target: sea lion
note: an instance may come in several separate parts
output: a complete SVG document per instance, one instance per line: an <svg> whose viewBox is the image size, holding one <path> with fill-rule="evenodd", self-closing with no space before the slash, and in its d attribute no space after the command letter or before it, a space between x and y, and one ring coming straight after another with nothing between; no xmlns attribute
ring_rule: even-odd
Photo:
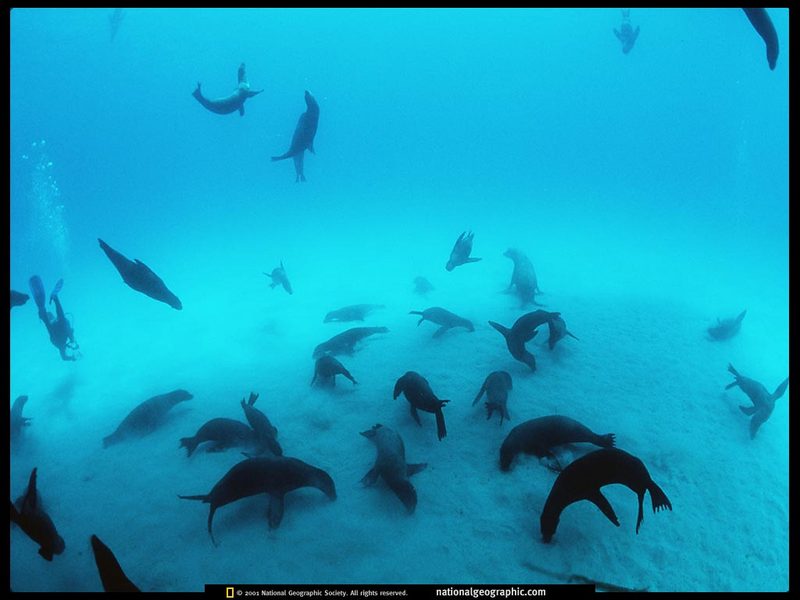
<svg viewBox="0 0 800 600"><path fill-rule="evenodd" d="M264 272L263 274L271 278L270 288L274 288L278 285L282 285L285 290L292 296L293 291L284 267L281 260L280 267L275 267L271 273Z"/></svg>
<svg viewBox="0 0 800 600"><path fill-rule="evenodd" d="M420 276L416 276L414 280L414 292L420 295L424 296L435 289L433 285L424 277Z"/></svg>
<svg viewBox="0 0 800 600"><path fill-rule="evenodd" d="M40 545L39 553L45 560L52 561L54 555L60 555L65 550L65 543L58 533L51 517L47 514L42 505L41 499L37 491L37 468L34 468L31 473L27 490L15 503L10 503L10 519L12 523L16 523L30 539Z"/></svg>
<svg viewBox="0 0 800 600"><path fill-rule="evenodd" d="M505 371L494 371L487 376L479 392L473 401L473 407L480 399L485 392L487 396L486 409L487 407L487 420L491 418L493 411L497 410L500 415L500 425L502 425L504 419L511 419L507 409L507 400L508 392L513 386L510 374Z"/></svg>
<svg viewBox="0 0 800 600"><path fill-rule="evenodd" d="M759 428L772 414L776 400L783 396L789 383L789 376L770 394L762 384L752 379L740 375L730 363L727 370L735 376L735 381L726 386L725 390L738 386L749 398L754 405L750 407L739 405L740 410L746 415L751 416L750 429L751 438L753 440Z"/></svg>
<svg viewBox="0 0 800 600"><path fill-rule="evenodd" d="M554 318L560 315L560 313L541 310L524 314L515 321L514 325L509 329L495 322L489 321L489 324L504 336L510 353L517 360L529 366L532 371L536 371L536 364L535 357L525 348L525 344L537 334L536 328Z"/></svg>
<svg viewBox="0 0 800 600"><path fill-rule="evenodd" d="M96 535L92 535L90 539L94 557L100 578L105 592L138 592L142 591L136 585L131 582L122 569L113 553Z"/></svg>
<svg viewBox="0 0 800 600"><path fill-rule="evenodd" d="M355 385L357 382L347 369L337 359L330 355L323 355L316 360L314 374L310 385L314 385L315 381L318 381L318 385L324 387L335 387L335 375L340 374L347 378Z"/></svg>
<svg viewBox="0 0 800 600"><path fill-rule="evenodd" d="M409 514L413 513L417 504L417 495L415 489L409 480L410 476L419 472L426 467L428 463L406 464L404 444L399 434L387 427L377 424L369 430L360 433L365 437L372 440L377 448L377 456L373 466L362 479L361 483L366 486L373 486L380 475L404 505Z"/></svg>
<svg viewBox="0 0 800 600"><path fill-rule="evenodd" d="M386 333L390 330L385 327L354 327L334 336L328 340L316 346L312 354L312 358L316 359L326 353L333 355L347 354L350 355L355 351L355 345L361 340L376 333Z"/></svg>
<svg viewBox="0 0 800 600"><path fill-rule="evenodd" d="M334 482L326 472L295 458L279 457L253 457L240 462L230 469L207 495L177 496L182 499L199 500L210 505L208 524L208 531L215 546L217 545L212 532L212 523L215 512L218 508L243 498L263 493L269 494L268 521L270 530L279 527L283 515L285 494L300 487L314 487L322 491L332 500L336 500L336 492Z"/></svg>
<svg viewBox="0 0 800 600"><path fill-rule="evenodd" d="M421 422L417 409L434 414L436 418L438 438L440 442L446 435L446 428L442 408L450 400L441 400L436 397L427 380L418 373L413 371L408 371L396 381L392 397L396 399L402 391L410 404L410 412L415 421L421 426Z"/></svg>
<svg viewBox="0 0 800 600"><path fill-rule="evenodd" d="M580 500L587 500L595 504L614 525L620 525L613 508L600 490L602 486L617 483L627 486L638 495L638 515L636 527L637 535L643 518L643 503L645 492L650 492L654 512L664 509L672 510L672 505L663 491L651 478L647 469L640 459L622 450L615 448L607 448L592 452L570 463L557 477L545 503L540 519L541 532L545 543L549 543L557 528L561 512L569 505Z"/></svg>
<svg viewBox="0 0 800 600"><path fill-rule="evenodd" d="M317 130L319 117L319 106L314 97L306 90L304 95L307 108L306 112L302 113L298 121L289 149L284 155L270 157L272 161L278 161L293 157L296 173L296 182L306 181L304 174L304 151L308 149L311 153L315 153L314 146L314 138Z"/></svg>
<svg viewBox="0 0 800 600"><path fill-rule="evenodd" d="M73 327L66 317L58 295L63 285L63 279L59 279L50 295L50 302L56 306L56 316L46 310L45 303L45 293L43 283L39 276L35 275L29 279L29 285L36 304L39 317L47 329L51 343L58 349L62 360L69 361L75 361L79 355L77 351L79 346L75 340ZM67 349L73 350L73 354L67 354Z"/></svg>
<svg viewBox="0 0 800 600"><path fill-rule="evenodd" d="M728 339L734 336L740 331L741 323L747 312L747 310L743 310L737 317L721 320L717 318L717 324L708 328L707 331L710 337L715 340L723 340Z"/></svg>
<svg viewBox="0 0 800 600"><path fill-rule="evenodd" d="M581 423L569 417L558 415L552 415L528 420L512 429L503 442L500 449L500 470L510 472L512 462L519 453L523 453L536 456L540 458L547 457L558 461L552 449L556 446L572 443L584 442L591 443L604 448L612 448L615 444L615 434L611 433L603 435L596 434Z"/></svg>
<svg viewBox="0 0 800 600"><path fill-rule="evenodd" d="M420 311L410 311L409 314L422 315L421 319L418 322L418 326L424 321L430 321L441 326L435 331L432 337L436 338L439 337L451 328L456 327L465 327L469 332L474 332L474 327L472 322L453 313L441 307L433 307Z"/></svg>
<svg viewBox="0 0 800 600"><path fill-rule="evenodd" d="M108 19L110 28L110 41L113 43L122 21L125 15L124 10L120 8L116 8L108 15Z"/></svg>
<svg viewBox="0 0 800 600"><path fill-rule="evenodd" d="M245 115L244 104L246 100L262 92L264 90L252 91L246 76L245 64L241 63L238 70L238 84L233 93L226 97L215 99L210 99L203 96L201 89L201 83L198 81L196 89L192 92L192 96L196 98L201 105L213 112L219 114L228 114L238 110L241 117Z"/></svg>
<svg viewBox="0 0 800 600"><path fill-rule="evenodd" d="M743 10L756 31L764 41L766 45L766 52L769 68L774 71L779 52L779 44L777 34L773 24L765 8L743 8Z"/></svg>
<svg viewBox="0 0 800 600"><path fill-rule="evenodd" d="M259 449L255 454L261 454L265 452L269 452L276 456L282 456L283 452L281 447L277 440L278 431L271 423L265 414L254 406L259 394L251 392L248 400L242 399L241 406L245 414L247 420L255 433L256 439Z"/></svg>
<svg viewBox="0 0 800 600"><path fill-rule="evenodd" d="M474 234L473 232L463 232L455 243L448 261L446 264L446 270L451 271L457 266L482 260L481 258L470 258L469 256L472 250Z"/></svg>
<svg viewBox="0 0 800 600"><path fill-rule="evenodd" d="M634 45L640 30L638 25L634 31L630 22L629 9L622 9L622 22L620 27L620 31L613 29L614 34L622 44L622 50L624 54L628 54Z"/></svg>
<svg viewBox="0 0 800 600"><path fill-rule="evenodd" d="M338 322L363 321L368 314L377 309L385 308L385 305L369 304L358 304L344 307L327 313L323 322Z"/></svg>
<svg viewBox="0 0 800 600"><path fill-rule="evenodd" d="M98 238L99 245L120 274L123 280L129 287L154 299L165 303L177 310L182 310L182 304L178 297L167 288L162 279L153 272L148 266L137 259L132 261L106 244L103 240Z"/></svg>
<svg viewBox="0 0 800 600"><path fill-rule="evenodd" d="M10 410L10 439L12 443L18 438L22 431L23 427L31 425L30 424L31 419L22 416L22 412L28 399L28 395L23 395L16 398Z"/></svg>
<svg viewBox="0 0 800 600"><path fill-rule="evenodd" d="M565 321L559 316L555 316L548 321L549 331L549 337L548 341L549 349L552 350L558 341L568 335L577 340L579 339L567 330Z"/></svg>
<svg viewBox="0 0 800 600"><path fill-rule="evenodd" d="M172 407L179 403L192 399L193 395L181 388L170 392L152 397L142 402L130 412L112 434L103 438L103 447L107 448L128 438L145 436L153 431L161 424Z"/></svg>
<svg viewBox="0 0 800 600"><path fill-rule="evenodd" d="M25 304L29 298L29 295L24 293L13 290L10 290L10 309L16 306L20 306Z"/></svg>
<svg viewBox="0 0 800 600"><path fill-rule="evenodd" d="M502 255L512 260L514 265L510 282L508 288L510 291L516 285L516 292L520 299L522 308L531 303L538 306L544 306L535 300L535 295L542 292L538 286L538 280L532 263L528 257L520 251L514 248L510 248Z"/></svg>
<svg viewBox="0 0 800 600"><path fill-rule="evenodd" d="M191 456L199 444L206 442L214 442L213 446L208 447L208 452L218 452L234 446L252 446L256 441L256 434L249 426L237 420L228 418L214 418L203 424L194 436L181 438L179 447L185 447L187 451L187 457Z"/></svg>

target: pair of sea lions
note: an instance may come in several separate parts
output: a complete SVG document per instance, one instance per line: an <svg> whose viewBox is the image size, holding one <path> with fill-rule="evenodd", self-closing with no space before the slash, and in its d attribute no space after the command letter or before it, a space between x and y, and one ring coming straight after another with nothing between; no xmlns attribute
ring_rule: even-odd
<svg viewBox="0 0 800 600"><path fill-rule="evenodd" d="M228 114L238 111L241 117L245 115L244 104L246 100L262 92L263 90L254 91L250 89L250 85L247 79L246 74L245 64L241 63L238 69L238 83L236 88L233 93L226 97L215 99L210 99L203 96L201 89L201 83L198 81L196 89L192 92L192 96L203 106L212 112L219 114Z"/></svg>
<svg viewBox="0 0 800 600"><path fill-rule="evenodd" d="M472 322L449 311L440 307L432 307L421 311L410 311L408 314L421 315L418 326L424 321L429 321L441 326L434 332L432 337L437 338L453 327L465 327L469 332L474 332L474 327Z"/></svg>
<svg viewBox="0 0 800 600"><path fill-rule="evenodd" d="M537 328L544 323L548 323L549 329L549 338L548 343L551 351L559 340L568 335L576 339L579 339L566 329L566 324L560 316L561 312L553 312L539 310L520 316L510 329L490 320L490 325L503 335L509 351L514 358L530 367L532 371L536 371L536 361L534 355L527 350L525 344L533 339L538 333Z"/></svg>
<svg viewBox="0 0 800 600"><path fill-rule="evenodd" d="M750 407L744 406L739 407L744 414L752 417L750 424L751 439L753 439L761 425L770 417L774 409L775 401L784 395L789 382L788 376L771 395L762 384L752 379L742 376L730 363L727 370L735 377L734 381L726 386L725 390L738 386L754 404Z"/></svg>

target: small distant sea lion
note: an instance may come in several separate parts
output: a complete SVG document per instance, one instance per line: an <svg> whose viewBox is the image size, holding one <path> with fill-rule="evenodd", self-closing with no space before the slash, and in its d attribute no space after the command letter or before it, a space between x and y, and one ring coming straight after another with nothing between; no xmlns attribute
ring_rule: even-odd
<svg viewBox="0 0 800 600"><path fill-rule="evenodd" d="M196 98L200 104L212 112L219 114L227 114L232 113L238 110L240 116L244 116L245 112L244 108L244 104L246 100L262 92L264 90L251 91L249 82L247 81L245 64L241 63L238 69L238 84L233 93L226 97L215 99L210 99L203 96L201 89L201 83L198 81L196 89L192 92L192 96Z"/></svg>
<svg viewBox="0 0 800 600"><path fill-rule="evenodd" d="M414 513L417 503L417 495L415 489L409 480L410 476L421 471L426 467L428 463L410 464L406 463L404 446L402 438L394 431L377 423L371 429L360 433L365 437L372 440L377 448L377 455L374 465L361 480L363 485L370 486L375 484L379 476L383 478L386 483L404 505L409 514Z"/></svg>
<svg viewBox="0 0 800 600"><path fill-rule="evenodd" d="M111 42L113 42L115 38L125 14L124 10L120 8L116 8L108 15L109 25L110 26Z"/></svg>
<svg viewBox="0 0 800 600"><path fill-rule="evenodd" d="M330 500L336 500L336 492L334 482L326 472L295 458L279 457L255 457L244 460L232 467L212 489L208 494L189 496L178 495L180 499L199 500L210 505L208 529L213 544L217 545L212 532L213 517L217 509L242 498L264 493L269 494L268 521L270 530L280 526L284 510L284 497L288 492L303 487L315 487L327 495Z"/></svg>
<svg viewBox="0 0 800 600"><path fill-rule="evenodd" d="M744 309L737 317L721 320L718 317L716 325L708 328L707 330L710 337L715 340L723 340L728 339L736 335L740 330L742 321L748 311Z"/></svg>
<svg viewBox="0 0 800 600"><path fill-rule="evenodd" d="M531 303L535 305L543 306L535 300L535 295L542 292L538 286L538 280L532 263L528 257L520 251L514 248L509 248L503 255L512 260L514 265L511 280L507 290L509 290L516 285L516 292L520 299L522 308Z"/></svg>
<svg viewBox="0 0 800 600"><path fill-rule="evenodd" d="M333 355L347 354L350 355L354 353L356 344L363 339L374 334L381 333L386 333L390 330L386 327L354 327L334 336L325 342L318 345L314 350L312 354L312 358L316 359L327 353Z"/></svg>
<svg viewBox="0 0 800 600"><path fill-rule="evenodd" d="M29 538L41 546L38 552L45 560L52 561L54 555L59 555L65 550L65 542L58 533L52 519L45 511L42 505L41 499L37 491L37 468L34 468L31 473L27 490L15 503L10 503L10 522L17 524Z"/></svg>
<svg viewBox="0 0 800 600"><path fill-rule="evenodd" d="M424 277L420 276L416 276L414 280L414 292L424 296L435 289L433 285Z"/></svg>
<svg viewBox="0 0 800 600"><path fill-rule="evenodd" d="M151 270L148 266L137 259L133 262L106 244L103 240L98 238L99 245L123 278L124 282L131 288L159 301L166 303L176 310L182 310L182 304L178 297L167 288L162 279Z"/></svg>
<svg viewBox="0 0 800 600"><path fill-rule="evenodd" d="M29 295L24 293L13 290L10 290L10 309L16 306L20 306L25 304L29 298Z"/></svg>
<svg viewBox="0 0 800 600"><path fill-rule="evenodd" d="M99 575L105 592L138 592L142 591L136 585L131 582L122 569L113 553L96 535L92 535L90 539L93 552Z"/></svg>
<svg viewBox="0 0 800 600"><path fill-rule="evenodd" d="M518 454L523 453L541 458L545 457L558 461L552 449L556 446L572 443L584 442L607 448L613 447L615 443L615 434L611 433L603 435L596 434L583 424L569 417L558 415L553 415L531 419L513 428L503 442L500 449L500 470L509 472L513 460Z"/></svg>
<svg viewBox="0 0 800 600"><path fill-rule="evenodd" d="M187 449L187 457L191 456L197 447L204 442L213 442L213 445L208 448L207 452L218 452L234 446L252 446L256 441L256 434L249 426L237 420L228 418L214 418L203 424L194 436L179 439L180 446Z"/></svg>
<svg viewBox="0 0 800 600"><path fill-rule="evenodd" d="M751 439L753 439L761 425L769 418L774 409L775 401L783 396L787 388L789 380L788 376L771 395L762 384L752 379L740 375L730 363L727 370L735 376L735 381L726 386L725 390L738 386L749 398L754 403L752 407L738 406L745 415L751 416L750 429Z"/></svg>
<svg viewBox="0 0 800 600"><path fill-rule="evenodd" d="M579 339L567 330L565 321L558 315L553 317L548 321L549 331L549 337L548 342L550 350L552 350L558 341L568 335L577 340Z"/></svg>
<svg viewBox="0 0 800 600"><path fill-rule="evenodd" d="M474 234L473 232L462 232L454 245L449 259L446 265L446 270L451 271L457 266L482 260L481 258L470 258L470 254L472 250Z"/></svg>
<svg viewBox="0 0 800 600"><path fill-rule="evenodd" d="M369 304L358 304L348 306L332 311L328 312L323 322L338 322L363 321L368 314L377 309L385 308L385 305Z"/></svg>
<svg viewBox="0 0 800 600"><path fill-rule="evenodd" d="M257 442L260 447L256 454L268 452L276 456L282 456L283 452L281 447L277 440L278 431L271 423L265 414L254 406L259 394L251 392L248 400L242 399L241 406L245 414L247 420L255 433Z"/></svg>
<svg viewBox="0 0 800 600"><path fill-rule="evenodd" d="M274 288L278 285L282 285L285 290L291 295L293 294L292 288L282 262L281 260L280 266L273 269L271 273L264 272L263 274L271 278L270 288Z"/></svg>
<svg viewBox="0 0 800 600"><path fill-rule="evenodd" d="M446 435L446 428L442 408L450 400L439 400L433 392L428 381L417 372L409 371L399 378L394 387L393 396L394 400L403 392L410 405L410 412L415 421L421 426L421 422L417 409L434 414L436 418L438 438L440 442Z"/></svg>
<svg viewBox="0 0 800 600"><path fill-rule="evenodd" d="M319 386L326 387L335 387L335 375L340 374L350 380L354 385L358 383L341 362L332 356L327 354L319 357L316 361L314 375L311 381L311 386L317 381Z"/></svg>
<svg viewBox="0 0 800 600"><path fill-rule="evenodd" d="M502 425L504 419L511 419L507 409L507 402L508 392L513 386L511 377L509 373L505 371L494 371L487 376L479 392L473 401L473 407L480 399L485 392L487 396L486 409L487 407L487 420L491 418L493 411L497 410L500 415L500 424Z"/></svg>
<svg viewBox="0 0 800 600"><path fill-rule="evenodd" d="M613 31L615 35L622 44L622 50L624 54L628 54L633 47L638 36L640 29L638 25L635 30L634 30L630 22L630 9L622 9L622 21L619 32L615 28Z"/></svg>
<svg viewBox="0 0 800 600"><path fill-rule="evenodd" d="M142 402L130 412L112 434L103 438L103 447L107 448L128 438L145 436L159 427L172 407L179 403L192 399L193 395L181 388L168 393L155 396Z"/></svg>
<svg viewBox="0 0 800 600"><path fill-rule="evenodd" d="M278 161L289 158L293 158L296 172L296 182L305 182L304 169L304 155L305 149L315 154L314 145L314 138L318 127L319 113L319 104L307 89L304 94L307 109L299 118L289 149L284 155L270 157L272 161Z"/></svg>
<svg viewBox="0 0 800 600"><path fill-rule="evenodd" d="M28 399L28 395L23 395L16 398L11 408L10 415L10 439L13 443L18 438L22 431L23 427L31 425L30 424L31 419L22 416L22 412Z"/></svg>
<svg viewBox="0 0 800 600"><path fill-rule="evenodd" d="M536 328L543 324L560 315L560 313L539 310L523 315L517 319L513 326L509 329L495 322L489 321L489 324L504 336L510 353L517 360L529 366L532 371L536 371L536 364L535 357L526 349L525 344L537 334Z"/></svg>
<svg viewBox="0 0 800 600"><path fill-rule="evenodd" d="M418 322L418 326L424 321L430 321L441 326L435 331L432 337L436 338L439 337L451 328L456 327L465 327L469 332L474 332L474 327L472 322L449 311L440 307L433 307L420 311L411 311L408 313L422 316Z"/></svg>
<svg viewBox="0 0 800 600"><path fill-rule="evenodd" d="M541 532L545 543L549 543L557 528L561 512L572 503L583 500L587 500L595 504L614 525L620 525L614 510L600 490L603 486L616 483L624 485L636 493L638 497L638 515L636 527L637 535L643 518L643 503L645 492L650 492L654 512L664 509L672 510L672 505L663 491L651 478L647 469L640 459L622 450L615 448L608 448L592 452L570 463L558 476L545 503L540 519Z"/></svg>
<svg viewBox="0 0 800 600"><path fill-rule="evenodd" d="M769 68L774 71L779 53L779 44L777 34L773 24L765 8L742 8L754 28L764 41L766 45L766 52Z"/></svg>

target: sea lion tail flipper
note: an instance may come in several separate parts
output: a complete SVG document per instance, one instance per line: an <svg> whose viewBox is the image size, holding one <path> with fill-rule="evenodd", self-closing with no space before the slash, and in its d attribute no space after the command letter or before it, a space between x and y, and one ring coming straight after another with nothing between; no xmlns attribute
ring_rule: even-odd
<svg viewBox="0 0 800 600"><path fill-rule="evenodd" d="M504 336L504 338L508 338L509 334L510 334L511 330L495 322L489 321L488 322L490 325Z"/></svg>
<svg viewBox="0 0 800 600"><path fill-rule="evenodd" d="M758 409L754 406L749 406L751 407L739 405L740 410L744 413L744 414L749 416L754 414L757 410Z"/></svg>
<svg viewBox="0 0 800 600"><path fill-rule="evenodd" d="M193 496L178 495L178 498L182 499L193 500L199 500L203 502L208 502L208 496L209 495L206 494L202 495L191 495Z"/></svg>
<svg viewBox="0 0 800 600"><path fill-rule="evenodd" d="M443 414L441 407L435 412L437 427L437 435L440 442L446 436L446 429L445 422Z"/></svg>
<svg viewBox="0 0 800 600"><path fill-rule="evenodd" d="M477 262L482 260L482 258L472 257L468 258L466 260L467 263Z"/></svg>
<svg viewBox="0 0 800 600"><path fill-rule="evenodd" d="M566 333L566 334L575 339L579 341L581 341L576 336L567 330Z"/></svg>
<svg viewBox="0 0 800 600"><path fill-rule="evenodd" d="M427 467L427 463L417 463L415 464L407 464L407 476L409 477L423 470Z"/></svg>
<svg viewBox="0 0 800 600"><path fill-rule="evenodd" d="M789 382L789 378L787 377L775 390L771 397L773 401L779 399L785 392L787 388Z"/></svg>
<svg viewBox="0 0 800 600"><path fill-rule="evenodd" d="M191 456L195 450L199 443L196 438L196 436L191 437L187 437L179 439L179 447L185 447L187 450L187 457Z"/></svg>
<svg viewBox="0 0 800 600"><path fill-rule="evenodd" d="M416 510L417 498L416 490L408 479L403 480L397 480L387 481L387 484L401 501L410 515Z"/></svg>
<svg viewBox="0 0 800 600"><path fill-rule="evenodd" d="M218 545L214 537L212 528L213 518L216 510L216 506L212 505L211 504L207 524L207 528L213 544L216 548Z"/></svg>
<svg viewBox="0 0 800 600"><path fill-rule="evenodd" d="M612 30L615 35L618 39L618 40L622 41L622 38L620 32L615 28L612 29Z"/></svg>
<svg viewBox="0 0 800 600"><path fill-rule="evenodd" d="M745 316L747 312L747 309L746 309L743 311L737 316L736 321L740 323L743 319Z"/></svg>
<svg viewBox="0 0 800 600"><path fill-rule="evenodd" d="M594 493L587 497L590 502L594 503L613 524L619 527L620 524L613 508L603 494L602 494L598 488Z"/></svg>
<svg viewBox="0 0 800 600"><path fill-rule="evenodd" d="M258 398L259 394L252 392L251 391L247 402L249 406L253 406Z"/></svg>
<svg viewBox="0 0 800 600"><path fill-rule="evenodd" d="M271 161L278 161L287 159L292 155L287 151L288 152L284 154L279 156L273 156L271 157Z"/></svg>
<svg viewBox="0 0 800 600"><path fill-rule="evenodd" d="M379 475L379 471L375 465L374 467L370 469L360 481L362 485L366 487L374 485L377 481Z"/></svg>
<svg viewBox="0 0 800 600"><path fill-rule="evenodd" d="M443 325L435 331L432 337L437 338L441 336L445 333L450 329L450 326Z"/></svg>
<svg viewBox="0 0 800 600"><path fill-rule="evenodd" d="M727 390L732 388L738 385L739 381L735 381L731 383L727 385L726 385L724 389Z"/></svg>
<svg viewBox="0 0 800 600"><path fill-rule="evenodd" d="M270 529L277 529L282 520L284 509L284 499L283 495L271 494L268 509L268 521Z"/></svg>
<svg viewBox="0 0 800 600"><path fill-rule="evenodd" d="M21 505L20 513L25 514L32 512L36 512L37 508L37 468L35 467L32 471L30 476L27 490Z"/></svg>
<svg viewBox="0 0 800 600"><path fill-rule="evenodd" d="M240 116L244 116L245 112L244 105L245 104L240 105L239 109L238 109Z"/></svg>
<svg viewBox="0 0 800 600"><path fill-rule="evenodd" d="M672 510L672 506L671 503L663 491L656 483L651 480L650 484L648 487L651 497L653 509L654 513L660 510L667 509Z"/></svg>
<svg viewBox="0 0 800 600"><path fill-rule="evenodd" d="M739 373L738 372L733 366L730 362L728 366L728 371L736 377L739 377Z"/></svg>
<svg viewBox="0 0 800 600"><path fill-rule="evenodd" d="M486 390L486 383L484 382L479 392L473 401L472 406L474 406L478 402L485 392Z"/></svg>

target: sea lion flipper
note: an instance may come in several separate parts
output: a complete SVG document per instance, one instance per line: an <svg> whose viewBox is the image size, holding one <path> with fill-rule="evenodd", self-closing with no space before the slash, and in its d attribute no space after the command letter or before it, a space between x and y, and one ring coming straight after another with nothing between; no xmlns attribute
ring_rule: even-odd
<svg viewBox="0 0 800 600"><path fill-rule="evenodd" d="M446 436L446 428L443 413L440 407L435 413L437 428L437 435L440 442Z"/></svg>
<svg viewBox="0 0 800 600"><path fill-rule="evenodd" d="M667 509L672 510L672 506L671 503L661 488L651 480L648 489L650 493L654 513L660 510Z"/></svg>
<svg viewBox="0 0 800 600"><path fill-rule="evenodd" d="M779 399L785 392L787 388L789 382L789 378L787 377L775 390L771 397L773 401Z"/></svg>
<svg viewBox="0 0 800 600"><path fill-rule="evenodd" d="M268 511L268 520L270 529L276 529L280 524L283 516L284 508L284 499L283 495L271 494Z"/></svg>
<svg viewBox="0 0 800 600"><path fill-rule="evenodd" d="M376 466L369 470L361 480L362 485L366 487L374 485L377 481L379 475L379 471Z"/></svg>
<svg viewBox="0 0 800 600"><path fill-rule="evenodd" d="M754 406L745 406L739 405L740 410L744 413L744 414L749 416L754 414L757 410L758 409Z"/></svg>
<svg viewBox="0 0 800 600"><path fill-rule="evenodd" d="M407 464L407 476L409 477L423 470L427 467L427 463L418 463L416 464Z"/></svg>
<svg viewBox="0 0 800 600"><path fill-rule="evenodd" d="M37 468L34 468L31 473L27 490L19 512L22 514L27 514L31 512L35 512L37 508L37 491L36 487L37 477Z"/></svg>
<svg viewBox="0 0 800 600"><path fill-rule="evenodd" d="M417 502L417 496L414 486L406 479L404 480L395 480L387 481L387 484L401 501L406 508L409 514L414 512Z"/></svg>
<svg viewBox="0 0 800 600"><path fill-rule="evenodd" d="M243 103L238 109L240 116L244 116L245 112L244 105Z"/></svg>
<svg viewBox="0 0 800 600"><path fill-rule="evenodd" d="M586 499L593 503L594 503L613 524L617 526L620 526L618 519L611 505L598 488L597 490ZM641 508L641 499L640 501L640 510Z"/></svg>
<svg viewBox="0 0 800 600"><path fill-rule="evenodd" d="M422 426L420 417L419 416L416 408L414 405L410 405L410 411L412 416L419 426Z"/></svg>
<svg viewBox="0 0 800 600"><path fill-rule="evenodd" d="M437 338L444 334L444 333L450 329L450 327L445 325L443 325L435 331L432 337Z"/></svg>
<svg viewBox="0 0 800 600"><path fill-rule="evenodd" d="M618 40L622 41L621 33L615 28L612 28L613 32L618 39Z"/></svg>
<svg viewBox="0 0 800 600"><path fill-rule="evenodd" d="M485 381L479 392L473 401L472 406L473 406L478 402L485 392L486 390L486 383Z"/></svg>

